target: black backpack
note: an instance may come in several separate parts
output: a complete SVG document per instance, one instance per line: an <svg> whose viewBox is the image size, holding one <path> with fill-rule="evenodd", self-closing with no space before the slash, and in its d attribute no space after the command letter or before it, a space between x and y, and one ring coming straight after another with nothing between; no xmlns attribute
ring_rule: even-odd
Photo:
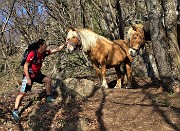
<svg viewBox="0 0 180 131"><path fill-rule="evenodd" d="M36 42L33 43L28 46L28 49L26 49L22 57L22 58L20 66L24 66L25 63L28 55L31 51L34 51L35 57L34 55L33 62L31 63L36 63L38 58L37 50L38 48Z"/></svg>
<svg viewBox="0 0 180 131"><path fill-rule="evenodd" d="M31 50L26 49L23 55L20 66L24 66L25 63L28 55L31 51ZM35 55L33 59L33 62L31 63L36 63L37 61L38 56L37 55L37 51L35 50L33 50Z"/></svg>

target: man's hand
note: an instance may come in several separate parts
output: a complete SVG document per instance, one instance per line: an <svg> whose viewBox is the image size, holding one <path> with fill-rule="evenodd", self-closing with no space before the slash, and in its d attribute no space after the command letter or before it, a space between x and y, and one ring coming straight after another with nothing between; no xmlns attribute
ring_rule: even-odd
<svg viewBox="0 0 180 131"><path fill-rule="evenodd" d="M30 85L31 85L31 79L29 78L27 78L27 84Z"/></svg>
<svg viewBox="0 0 180 131"><path fill-rule="evenodd" d="M63 44L58 47L58 48L51 50L51 54L61 51L66 45L66 43Z"/></svg>

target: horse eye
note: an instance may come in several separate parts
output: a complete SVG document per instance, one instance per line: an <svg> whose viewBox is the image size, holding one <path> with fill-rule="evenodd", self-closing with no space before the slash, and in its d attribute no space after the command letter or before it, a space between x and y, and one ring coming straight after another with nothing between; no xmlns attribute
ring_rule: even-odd
<svg viewBox="0 0 180 131"><path fill-rule="evenodd" d="M137 35L136 36L135 34L134 39L137 39Z"/></svg>

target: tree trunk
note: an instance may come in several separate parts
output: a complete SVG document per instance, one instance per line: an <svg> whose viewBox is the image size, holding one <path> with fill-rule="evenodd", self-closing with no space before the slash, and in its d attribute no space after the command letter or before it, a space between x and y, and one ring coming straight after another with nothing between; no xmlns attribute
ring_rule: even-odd
<svg viewBox="0 0 180 131"><path fill-rule="evenodd" d="M177 40L177 22L176 11L174 5L173 0L163 0L162 4L164 10L165 16L164 14L165 24L165 30L167 34L166 34L168 39L167 43L169 48L168 49L169 56L171 60L169 63L171 64L172 72L174 77L179 79L177 80L180 80L180 53Z"/></svg>
<svg viewBox="0 0 180 131"><path fill-rule="evenodd" d="M116 0L116 6L117 14L117 18L116 23L118 23L118 27L120 39L124 39L124 34L125 24L122 16L122 12L121 5L119 1L120 0Z"/></svg>
<svg viewBox="0 0 180 131"><path fill-rule="evenodd" d="M173 91L174 85L178 85L178 86L176 86L178 89L179 84L177 81L180 81L180 55L178 46L177 42L177 38L176 21L175 8L172 0L160 0L162 1L156 0L147 0L146 3L148 11L149 18L150 24L150 30L151 36L155 58L157 62L157 65L160 77L165 88L166 89L168 89L168 91Z"/></svg>

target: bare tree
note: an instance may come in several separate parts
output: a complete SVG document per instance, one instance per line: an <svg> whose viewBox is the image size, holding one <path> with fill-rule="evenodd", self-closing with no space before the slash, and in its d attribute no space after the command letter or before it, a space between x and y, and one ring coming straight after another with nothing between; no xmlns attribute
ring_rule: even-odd
<svg viewBox="0 0 180 131"><path fill-rule="evenodd" d="M6 42L5 36L4 33L7 25L9 21L13 11L14 5L16 0L14 0L11 6L10 11L8 15L4 24L2 25L0 39L0 44L1 52L3 57L1 58L3 58L5 62L4 61L5 66L4 64L5 68L5 73L6 71L6 67L8 67L11 71L10 65L9 67L9 62L7 58L7 50L6 52L7 48L5 48Z"/></svg>

